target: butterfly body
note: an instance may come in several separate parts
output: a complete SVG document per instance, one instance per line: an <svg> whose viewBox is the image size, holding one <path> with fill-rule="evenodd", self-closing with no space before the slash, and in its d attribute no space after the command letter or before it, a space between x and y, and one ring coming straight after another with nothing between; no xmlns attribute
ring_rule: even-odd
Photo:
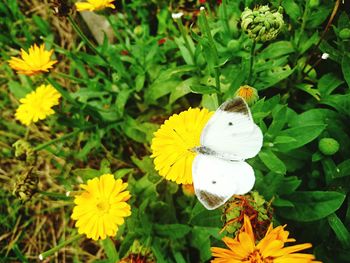
<svg viewBox="0 0 350 263"><path fill-rule="evenodd" d="M242 98L237 97L222 104L207 123L202 132L200 140L201 146L192 149L197 153L192 166L192 173L195 192L200 202L208 209L214 209L222 205L234 194L245 194L253 188L255 180L254 172L251 166L243 160L254 157L260 150L262 146L263 138L261 130L253 121L249 108Z"/></svg>

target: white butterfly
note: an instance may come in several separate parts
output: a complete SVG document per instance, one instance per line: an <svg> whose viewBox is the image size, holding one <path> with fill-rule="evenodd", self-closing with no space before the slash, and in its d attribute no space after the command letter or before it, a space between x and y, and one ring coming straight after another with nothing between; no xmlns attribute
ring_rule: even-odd
<svg viewBox="0 0 350 263"><path fill-rule="evenodd" d="M192 170L193 182L196 195L201 203L209 210L214 209L224 204L233 194L244 194L248 192L253 188L255 181L254 171L250 165L243 160L254 157L260 151L263 141L263 136L259 127L254 123L249 109L245 101L241 97L237 97L222 104L210 119L202 131L200 140L201 146L194 149L198 154L193 161Z"/></svg>

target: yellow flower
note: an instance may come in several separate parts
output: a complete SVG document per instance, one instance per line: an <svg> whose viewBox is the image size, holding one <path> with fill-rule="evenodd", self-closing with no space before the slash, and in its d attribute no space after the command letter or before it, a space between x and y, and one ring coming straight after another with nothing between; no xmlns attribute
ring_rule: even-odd
<svg viewBox="0 0 350 263"><path fill-rule="evenodd" d="M236 91L235 96L238 96L243 98L247 103L250 106L255 103L258 99L259 97L256 89L248 85L243 85L245 86L242 86Z"/></svg>
<svg viewBox="0 0 350 263"><path fill-rule="evenodd" d="M38 120L42 120L46 118L46 117L55 113L52 107L58 104L61 96L59 92L54 88L50 85L40 85L36 90L31 92L32 93L27 94L25 98L20 99L21 104L16 111L15 118L28 127L32 122L37 122Z"/></svg>
<svg viewBox="0 0 350 263"><path fill-rule="evenodd" d="M37 74L44 72L48 72L57 61L55 60L50 60L53 50L49 51L45 50L45 45L43 44L39 47L35 44L29 48L28 53L21 48L21 59L19 58L13 57L8 61L10 66L20 74L28 75L29 76Z"/></svg>
<svg viewBox="0 0 350 263"><path fill-rule="evenodd" d="M115 9L115 5L112 3L116 0L87 0L87 2L79 2L75 4L78 11L87 11L85 10L92 11L96 11L104 9L108 7Z"/></svg>
<svg viewBox="0 0 350 263"><path fill-rule="evenodd" d="M178 184L192 184L192 163L196 155L196 154L192 149L195 147L200 146L200 136L203 129L213 112L210 112L206 109L201 109L195 108L184 111L179 114L174 114L160 127L158 131L154 133L154 137L152 141L151 147L153 154L150 156L154 158L155 169L160 172L159 174L169 180L174 181Z"/></svg>
<svg viewBox="0 0 350 263"><path fill-rule="evenodd" d="M306 249L313 247L310 243L307 243L285 247L284 246L286 242L295 242L296 239L288 238L289 232L284 230L285 226L279 226L273 229L271 224L265 235L265 237L256 244L256 242L249 217L245 215L244 220L244 224L241 231L235 239L224 237L223 240L229 249L214 247L210 248L215 258L210 262L215 263L237 263L241 262L250 263L304 263L315 262L322 263L318 261L314 261L315 258L312 254L294 253Z"/></svg>
<svg viewBox="0 0 350 263"><path fill-rule="evenodd" d="M74 202L76 205L73 210L71 218L77 221L75 225L77 227L80 234L86 234L88 238L92 238L93 240L104 239L108 236L115 236L119 226L124 223L124 217L131 216L131 210L130 205L126 202L130 197L129 191L124 191L127 187L127 183L125 183L120 179L115 180L113 174L105 174L97 178L88 180L87 184L82 184L79 186L85 190L82 194L76 196Z"/></svg>

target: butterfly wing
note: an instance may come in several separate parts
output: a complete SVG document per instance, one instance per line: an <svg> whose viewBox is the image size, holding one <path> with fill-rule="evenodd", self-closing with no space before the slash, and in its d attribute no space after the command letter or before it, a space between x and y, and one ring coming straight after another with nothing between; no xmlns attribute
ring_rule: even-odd
<svg viewBox="0 0 350 263"><path fill-rule="evenodd" d="M255 180L254 172L251 166L245 162L241 161L232 161L226 160L209 155L198 154L193 161L192 170L192 174L195 193L200 202L208 209L211 210L223 205L233 194L244 194L248 192L253 188Z"/></svg>
<svg viewBox="0 0 350 263"><path fill-rule="evenodd" d="M222 104L210 119L204 128L201 135L201 145L222 156L220 157L234 160L243 160L254 157L261 149L263 141L263 136L259 127L254 123L249 109L245 101L241 97L237 97Z"/></svg>

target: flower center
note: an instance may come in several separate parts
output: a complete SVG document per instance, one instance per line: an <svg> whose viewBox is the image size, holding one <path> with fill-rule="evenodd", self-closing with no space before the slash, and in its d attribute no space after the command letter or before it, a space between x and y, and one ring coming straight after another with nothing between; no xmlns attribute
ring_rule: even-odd
<svg viewBox="0 0 350 263"><path fill-rule="evenodd" d="M104 201L99 201L101 202L98 202L96 206L99 211L99 212L103 213L107 213L108 212L110 208L110 204L108 202Z"/></svg>
<svg viewBox="0 0 350 263"><path fill-rule="evenodd" d="M248 256L248 262L253 263L272 263L273 261L269 258L263 258L263 257L260 252L259 250L256 250Z"/></svg>

